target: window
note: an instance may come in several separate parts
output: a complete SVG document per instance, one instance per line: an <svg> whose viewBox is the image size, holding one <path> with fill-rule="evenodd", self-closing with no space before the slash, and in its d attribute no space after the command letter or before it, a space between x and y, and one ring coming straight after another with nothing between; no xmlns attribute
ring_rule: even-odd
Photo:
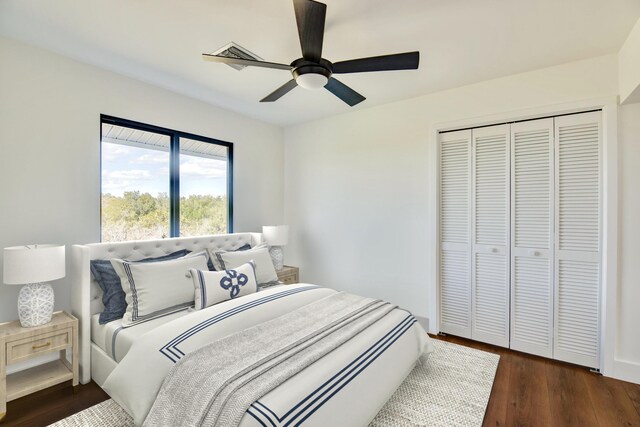
<svg viewBox="0 0 640 427"><path fill-rule="evenodd" d="M214 234L232 232L232 170L233 144L213 139L112 117L101 116L101 233L103 242Z"/></svg>

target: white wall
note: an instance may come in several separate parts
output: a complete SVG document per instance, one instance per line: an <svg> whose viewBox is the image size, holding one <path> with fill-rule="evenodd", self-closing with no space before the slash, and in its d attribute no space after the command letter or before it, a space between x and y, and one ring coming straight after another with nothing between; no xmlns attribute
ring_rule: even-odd
<svg viewBox="0 0 640 427"><path fill-rule="evenodd" d="M640 18L636 23L620 50L618 55L619 71L619 90L621 103L633 103L640 102Z"/></svg>
<svg viewBox="0 0 640 427"><path fill-rule="evenodd" d="M640 303L640 103L620 107L619 124L619 163L620 167L619 210L620 231L619 250L619 297L620 307L618 314L618 339L617 358L637 364L640 373L640 333L637 329L640 325L640 312L638 308Z"/></svg>
<svg viewBox="0 0 640 427"><path fill-rule="evenodd" d="M530 109L618 95L617 55L610 55L502 78L300 125L285 129L285 221L291 225L292 244L287 247L287 262L300 265L303 280L390 300L420 316L429 317L429 290L436 286L433 282L436 255L433 251L435 198L430 192L434 175L430 170L436 163L432 156L435 151L432 130L434 124L504 113ZM640 181L640 160L638 151L639 121L637 106L624 107L622 118L623 135L621 180L623 208L621 229L626 236L622 245L624 263L621 271L618 339L618 355L628 361L640 363L640 341L637 334L640 273L637 260L640 255L638 210L640 199L637 186ZM388 74L379 78L401 78L400 74Z"/></svg>
<svg viewBox="0 0 640 427"><path fill-rule="evenodd" d="M32 243L62 243L67 245L100 241L100 179L99 138L101 113L234 142L234 207L235 231L260 231L263 224L283 222L283 137L281 129L181 95L4 38L0 39L0 247ZM19 287L0 285L0 322L17 318L16 304ZM70 308L69 284L62 280L54 283L57 309Z"/></svg>

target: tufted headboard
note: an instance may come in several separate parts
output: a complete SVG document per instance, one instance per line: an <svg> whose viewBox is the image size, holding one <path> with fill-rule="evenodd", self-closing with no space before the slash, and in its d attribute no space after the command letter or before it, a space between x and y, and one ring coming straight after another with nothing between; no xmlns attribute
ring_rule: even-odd
<svg viewBox="0 0 640 427"><path fill-rule="evenodd" d="M70 275L72 286L71 306L73 315L79 319L79 345L80 379L83 384L89 382L91 377L90 367L91 343L91 316L101 312L104 307L102 303L102 292L90 272L90 260L118 258L130 260L137 260L145 258L163 256L182 249L197 251L213 248L223 250L234 250L246 244L254 246L262 242L262 235L258 233L236 233L228 234L154 240L118 242L114 243L96 243L84 245L73 245L71 249L71 261L72 265Z"/></svg>

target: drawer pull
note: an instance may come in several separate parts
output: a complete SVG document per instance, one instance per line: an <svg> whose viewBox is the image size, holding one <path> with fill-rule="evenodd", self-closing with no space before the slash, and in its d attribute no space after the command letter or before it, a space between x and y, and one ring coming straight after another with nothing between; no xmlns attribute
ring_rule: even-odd
<svg viewBox="0 0 640 427"><path fill-rule="evenodd" d="M51 343L50 341L43 344L38 345L34 345L33 344L32 349L35 350L46 347L51 345Z"/></svg>

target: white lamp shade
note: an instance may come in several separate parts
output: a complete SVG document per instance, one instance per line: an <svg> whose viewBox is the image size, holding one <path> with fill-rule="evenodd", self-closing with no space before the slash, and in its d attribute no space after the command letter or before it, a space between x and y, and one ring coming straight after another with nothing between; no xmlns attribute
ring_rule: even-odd
<svg viewBox="0 0 640 427"><path fill-rule="evenodd" d="M280 225L276 226L263 226L263 236L266 242L270 246L283 246L288 243L289 231L289 226L285 225Z"/></svg>
<svg viewBox="0 0 640 427"><path fill-rule="evenodd" d="M44 245L34 245L10 247L4 249L3 276L4 283L8 285L19 285L44 282L59 279L65 276L65 245L60 245L46 244Z"/></svg>

